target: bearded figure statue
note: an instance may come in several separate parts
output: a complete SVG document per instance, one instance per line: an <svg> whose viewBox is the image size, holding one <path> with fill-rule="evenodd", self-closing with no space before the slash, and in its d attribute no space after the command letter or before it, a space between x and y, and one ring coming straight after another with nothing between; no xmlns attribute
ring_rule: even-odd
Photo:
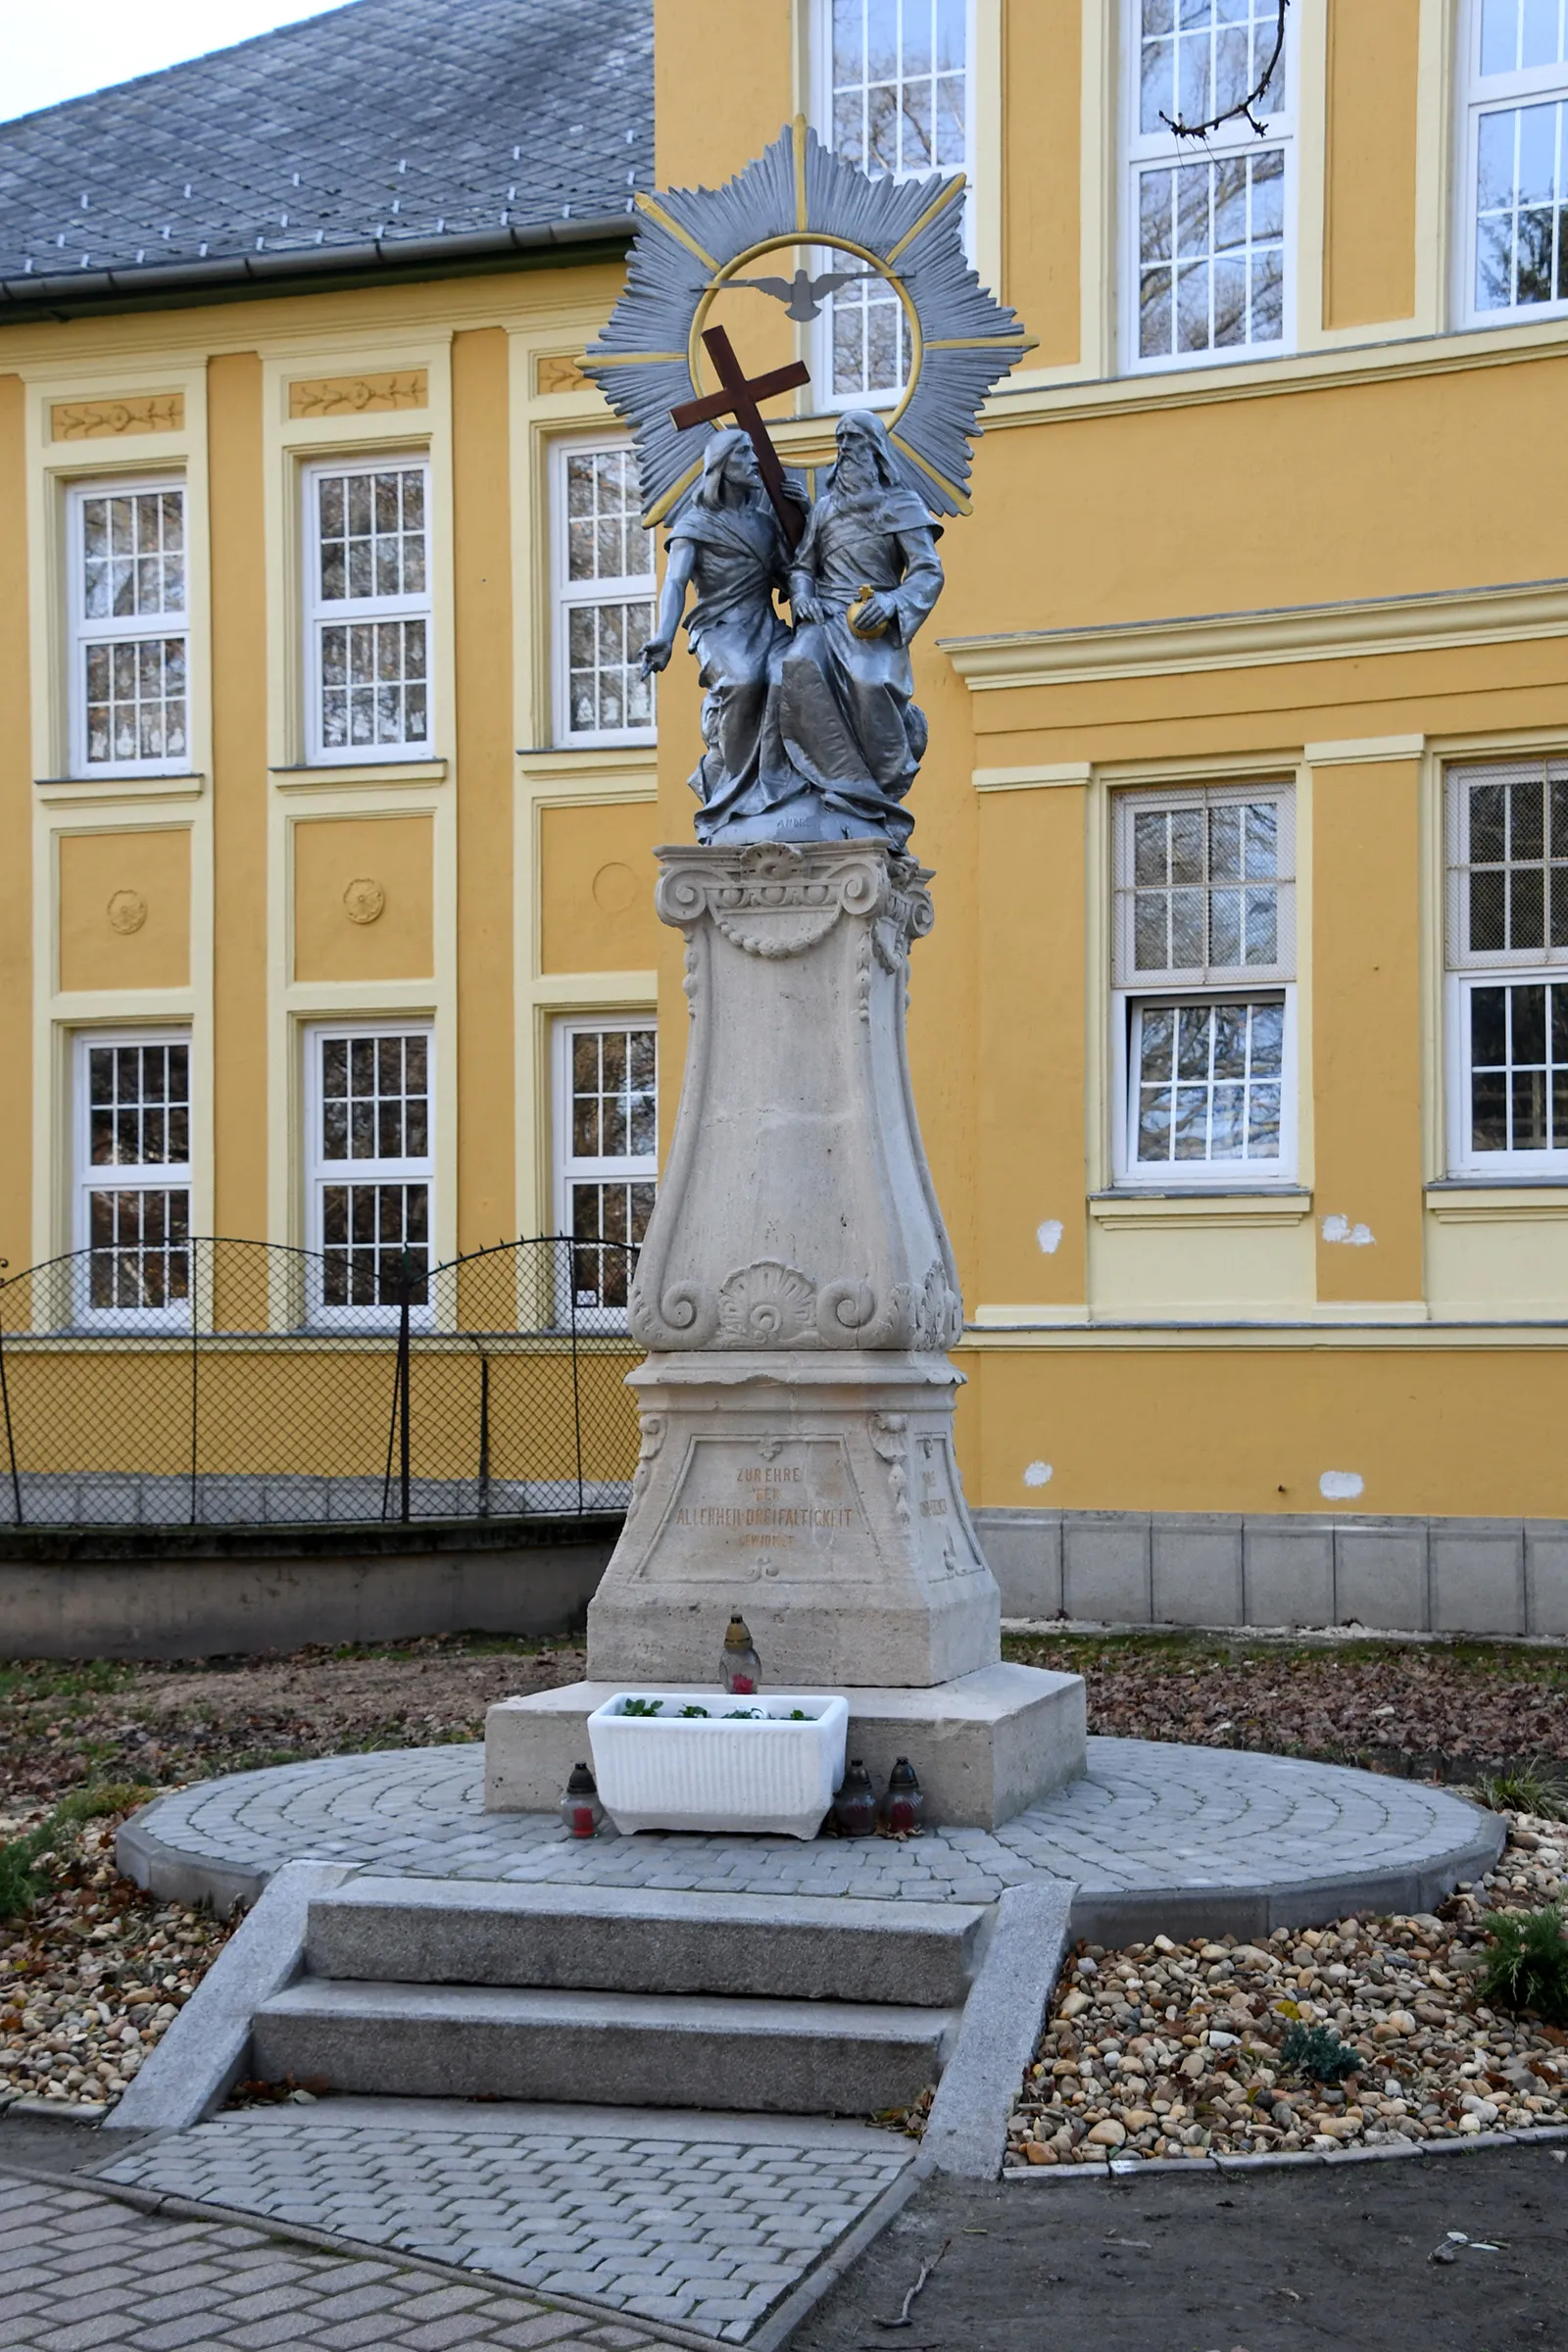
<svg viewBox="0 0 1568 2352"><path fill-rule="evenodd" d="M941 595L944 573L935 548L939 532L920 500L902 480L885 425L872 412L852 411L840 418L836 435L838 455L792 562L789 593L795 628L779 666L776 718L784 759L822 813L815 839L880 836L902 851L913 826L903 805L927 745L927 720L914 701L910 642Z"/></svg>

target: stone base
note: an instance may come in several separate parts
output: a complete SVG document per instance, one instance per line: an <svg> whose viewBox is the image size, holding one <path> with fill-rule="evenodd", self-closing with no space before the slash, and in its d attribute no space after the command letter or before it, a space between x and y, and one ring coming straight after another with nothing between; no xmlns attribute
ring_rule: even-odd
<svg viewBox="0 0 1568 2352"><path fill-rule="evenodd" d="M841 1687L851 1710L849 1755L863 1760L879 1790L898 1756L907 1754L919 1777L933 1826L995 1829L1057 1787L1081 1777L1085 1769L1086 1704L1082 1678L1000 1662L930 1689ZM573 1762L588 1759L586 1717L627 1683L587 1682L500 1702L488 1709L485 1734L485 1807L490 1812L544 1812L557 1806ZM711 1703L720 1693L713 1687L691 1684L680 1693Z"/></svg>
<svg viewBox="0 0 1568 2352"><path fill-rule="evenodd" d="M953 1444L954 1397L961 1377L944 1355L916 1351L783 1348L653 1354L629 1378L641 1410L642 1449L624 1529L588 1611L588 1672L593 1681L620 1688L700 1683L716 1673L730 1612L744 1613L769 1689L807 1690L846 1687L949 1687L998 1659L1000 1598L966 1510Z"/></svg>

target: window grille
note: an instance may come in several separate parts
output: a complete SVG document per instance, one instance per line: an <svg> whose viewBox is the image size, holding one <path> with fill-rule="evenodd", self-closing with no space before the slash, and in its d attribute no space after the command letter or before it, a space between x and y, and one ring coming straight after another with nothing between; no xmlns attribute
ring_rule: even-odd
<svg viewBox="0 0 1568 2352"><path fill-rule="evenodd" d="M1446 958L1450 975L1451 1164L1458 1170L1568 1168L1568 760L1536 760L1450 767L1447 776Z"/></svg>
<svg viewBox="0 0 1568 2352"><path fill-rule="evenodd" d="M1295 921L1294 795L1290 785L1261 785L1118 795L1114 810L1113 970L1118 1049L1125 1056L1117 1164L1121 1181L1276 1180L1289 1175L1293 1147Z"/></svg>
<svg viewBox="0 0 1568 2352"><path fill-rule="evenodd" d="M653 1021L562 1022L557 1029L557 1156L561 1229L572 1237L573 1311L623 1316L627 1305L629 1276L624 1248L641 1246L655 1202L658 1142L658 1033Z"/></svg>
<svg viewBox="0 0 1568 2352"><path fill-rule="evenodd" d="M362 1307L395 1318L401 1307L406 1280L414 1309L427 1318L433 1190L431 1038L428 1028L376 1029L347 1026L316 1029L309 1034L310 1246L321 1253L321 1308Z"/></svg>
<svg viewBox="0 0 1568 2352"><path fill-rule="evenodd" d="M1568 302L1568 16L1561 0L1470 0L1464 36L1468 70L1465 174L1471 265L1462 308L1478 318Z"/></svg>
<svg viewBox="0 0 1568 2352"><path fill-rule="evenodd" d="M1266 130L1261 141L1244 117L1223 122L1200 143L1176 139L1161 117L1197 122L1223 113L1256 87L1274 49L1279 24L1278 0L1129 0L1129 355L1139 366L1182 365L1281 349L1289 337L1289 245L1294 157L1289 38L1264 94L1253 109Z"/></svg>
<svg viewBox="0 0 1568 2352"><path fill-rule="evenodd" d="M188 1038L182 1033L146 1034L81 1035L76 1042L75 1136L77 1247L87 1250L78 1314L86 1322L183 1320L188 1314L190 1292L190 1101Z"/></svg>
<svg viewBox="0 0 1568 2352"><path fill-rule="evenodd" d="M1115 975L1119 986L1178 985L1206 986L1241 976L1252 980L1293 978L1295 961L1294 795L1287 785L1250 788L1215 788L1173 797L1134 793L1117 797Z"/></svg>
<svg viewBox="0 0 1568 2352"><path fill-rule="evenodd" d="M819 0L818 79L822 137L844 158L875 176L914 177L971 168L969 64L972 48L971 0ZM902 393L908 367L907 329L903 306L893 288L875 272L833 292L826 306L815 380L843 402ZM824 248L810 263L816 272L855 267L847 258Z"/></svg>
<svg viewBox="0 0 1568 2352"><path fill-rule="evenodd" d="M85 486L73 491L68 506L71 634L70 696L71 761L74 773L171 772L189 761L187 603L184 491L166 480Z"/></svg>
<svg viewBox="0 0 1568 2352"><path fill-rule="evenodd" d="M314 467L306 475L310 754L318 761L400 759L429 751L432 743L428 538L428 467L424 460L382 460L368 465Z"/></svg>
<svg viewBox="0 0 1568 2352"><path fill-rule="evenodd" d="M1568 760L1544 760L1448 770L1449 879L1447 920L1449 961L1454 968L1476 969L1506 965L1568 964Z"/></svg>
<svg viewBox="0 0 1568 2352"><path fill-rule="evenodd" d="M629 442L564 445L556 451L555 549L557 665L557 739L563 743L625 744L655 740L655 688L639 674L639 652L655 631L654 536L641 525L639 482Z"/></svg>

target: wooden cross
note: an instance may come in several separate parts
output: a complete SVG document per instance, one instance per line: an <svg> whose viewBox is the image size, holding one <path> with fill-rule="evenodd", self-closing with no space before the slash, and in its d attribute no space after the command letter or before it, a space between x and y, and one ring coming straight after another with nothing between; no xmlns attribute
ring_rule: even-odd
<svg viewBox="0 0 1568 2352"><path fill-rule="evenodd" d="M760 413L760 402L809 382L809 370L799 361L749 381L724 327L718 326L705 331L703 338L719 378L721 390L671 409L670 419L678 430L730 416L752 441L760 476L792 553L804 533L805 519L798 503L787 494L784 471Z"/></svg>

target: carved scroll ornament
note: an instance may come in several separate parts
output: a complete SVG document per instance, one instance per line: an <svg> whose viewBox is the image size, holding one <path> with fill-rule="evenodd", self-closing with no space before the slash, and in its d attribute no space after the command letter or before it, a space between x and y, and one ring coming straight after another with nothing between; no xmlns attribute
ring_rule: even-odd
<svg viewBox="0 0 1568 2352"><path fill-rule="evenodd" d="M692 1281L668 1286L656 1304L638 1281L633 1288L629 1315L633 1336L646 1348L870 1348L941 1353L956 1344L962 1329L961 1299L951 1287L940 1261L932 1263L921 1286L894 1282L881 1295L865 1277L852 1276L819 1283L796 1266L765 1258L732 1271L711 1289Z"/></svg>
<svg viewBox="0 0 1568 2352"><path fill-rule="evenodd" d="M708 917L729 942L747 954L779 960L802 954L825 939L843 915L872 917L875 953L890 971L901 960L909 941L930 931L935 915L926 886L932 875L912 858L880 857L851 848L836 858L815 844L810 856L787 845L757 844L738 854L743 877L736 881L734 853L709 868L698 854L665 864L659 882L655 905L662 920L690 932Z"/></svg>

